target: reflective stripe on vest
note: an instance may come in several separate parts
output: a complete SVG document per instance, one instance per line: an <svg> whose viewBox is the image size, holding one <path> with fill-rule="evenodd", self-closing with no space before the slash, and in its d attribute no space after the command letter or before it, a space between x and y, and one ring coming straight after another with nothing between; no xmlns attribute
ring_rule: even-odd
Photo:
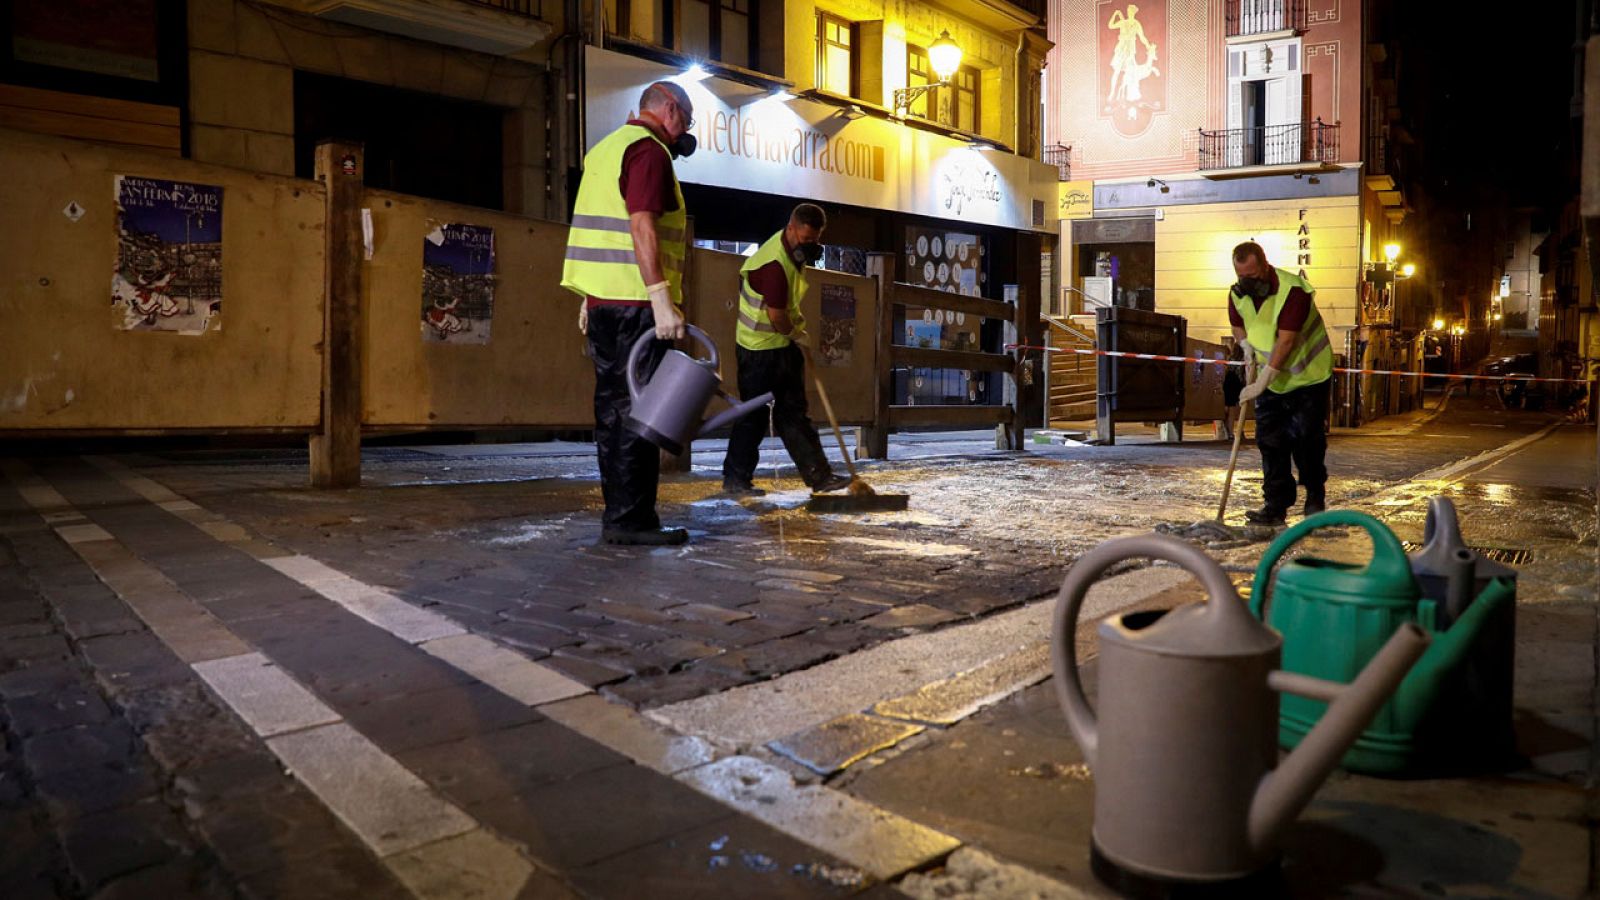
<svg viewBox="0 0 1600 900"><path fill-rule="evenodd" d="M1278 268L1279 290L1257 310L1252 300L1230 292L1230 299L1243 322L1247 338L1255 350L1258 364L1267 362L1277 338L1277 322L1290 291L1297 286L1305 291L1312 300L1306 321L1299 332L1285 368L1268 387L1275 393L1283 393L1325 381L1331 376L1333 362L1330 341L1326 326L1314 301L1315 290L1307 281Z"/></svg>
<svg viewBox="0 0 1600 900"><path fill-rule="evenodd" d="M788 336L777 332L770 319L763 299L750 287L749 278L751 273L775 261L781 264L789 290L787 309L793 331L803 329L804 319L801 313L801 303L808 286L803 271L796 264L783 244L783 232L779 231L765 242L745 261L740 270L738 313L736 336L738 345L750 350L778 349L789 345L792 341Z"/></svg>
<svg viewBox="0 0 1600 900"><path fill-rule="evenodd" d="M584 158L584 175L580 184L566 249L561 285L581 295L620 300L647 300L648 296L634 248L630 217L619 186L623 159L629 146L643 138L660 141L647 127L626 124L597 143ZM686 251L685 241L687 217L681 188L673 177L677 208L659 215L656 222L659 261L674 304L682 304L682 272Z"/></svg>

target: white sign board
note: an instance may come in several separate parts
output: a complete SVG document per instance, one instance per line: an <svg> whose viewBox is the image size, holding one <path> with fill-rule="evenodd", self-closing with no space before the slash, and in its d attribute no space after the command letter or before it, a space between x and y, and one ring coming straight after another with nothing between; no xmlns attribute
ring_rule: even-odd
<svg viewBox="0 0 1600 900"><path fill-rule="evenodd" d="M1058 170L1039 162L868 115L848 118L841 107L797 97L787 97L717 77L689 77L669 66L592 46L587 48L586 147L590 147L635 115L640 94L652 81L671 80L683 86L693 101L698 152L674 163L677 176L682 182L739 189L782 196L899 211L934 218L1046 232L1054 227ZM1046 219L1035 227L1034 201L1041 201Z"/></svg>

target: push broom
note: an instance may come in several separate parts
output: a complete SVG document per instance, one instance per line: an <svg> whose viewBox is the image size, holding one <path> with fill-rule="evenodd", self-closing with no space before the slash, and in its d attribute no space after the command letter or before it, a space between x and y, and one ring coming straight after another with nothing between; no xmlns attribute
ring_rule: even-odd
<svg viewBox="0 0 1600 900"><path fill-rule="evenodd" d="M809 349L799 343L809 374L821 400L824 410L837 441L851 480L845 492L830 494L813 494L807 504L807 510L817 513L843 513L901 511L908 508L908 494L879 494L865 481L860 478L844 439L826 390L816 373Z"/></svg>

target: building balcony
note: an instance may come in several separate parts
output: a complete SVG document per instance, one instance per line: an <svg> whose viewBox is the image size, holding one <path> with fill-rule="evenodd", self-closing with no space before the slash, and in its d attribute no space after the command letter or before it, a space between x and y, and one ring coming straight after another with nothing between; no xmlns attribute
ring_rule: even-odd
<svg viewBox="0 0 1600 900"><path fill-rule="evenodd" d="M1340 159L1338 123L1330 125L1318 120L1307 123L1200 132L1197 168L1202 171L1256 167L1293 166L1310 163L1331 164Z"/></svg>
<svg viewBox="0 0 1600 900"><path fill-rule="evenodd" d="M1042 162L1057 168L1059 182L1066 182L1071 180L1071 146L1056 144L1045 147L1041 155Z"/></svg>
<svg viewBox="0 0 1600 900"><path fill-rule="evenodd" d="M1225 0L1225 14L1226 36L1235 37L1290 31L1298 33L1307 30L1308 24L1307 0Z"/></svg>

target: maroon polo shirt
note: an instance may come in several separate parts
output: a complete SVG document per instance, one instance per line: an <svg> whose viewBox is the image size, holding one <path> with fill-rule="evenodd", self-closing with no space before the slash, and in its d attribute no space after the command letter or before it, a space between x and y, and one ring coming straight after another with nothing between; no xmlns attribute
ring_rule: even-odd
<svg viewBox="0 0 1600 900"><path fill-rule="evenodd" d="M787 277L781 262L774 260L749 273L748 278L752 291L760 297L764 307L776 309L788 309L790 288ZM788 241L786 235L780 235L780 240L785 254L792 253L793 248Z"/></svg>
<svg viewBox="0 0 1600 900"><path fill-rule="evenodd" d="M1277 330L1297 332L1301 330L1309 316L1311 305L1311 296L1300 287L1294 287L1289 291L1277 320ZM1230 288L1227 306L1230 324L1235 327L1244 328L1244 322L1232 300L1233 294ZM1269 265L1267 280L1272 292L1268 299L1279 290L1279 280L1276 268ZM1266 300L1251 297L1256 310L1260 310ZM1271 348L1258 348L1269 353Z"/></svg>
<svg viewBox="0 0 1600 900"><path fill-rule="evenodd" d="M642 119L632 119L627 124L644 127L656 135L662 143L646 138L640 138L625 150L619 178L619 189L629 213L648 212L658 216L677 209L676 183L670 155L663 145L668 139L653 122ZM649 306L648 300L615 300L591 296L587 300L588 305L611 304L634 306Z"/></svg>

